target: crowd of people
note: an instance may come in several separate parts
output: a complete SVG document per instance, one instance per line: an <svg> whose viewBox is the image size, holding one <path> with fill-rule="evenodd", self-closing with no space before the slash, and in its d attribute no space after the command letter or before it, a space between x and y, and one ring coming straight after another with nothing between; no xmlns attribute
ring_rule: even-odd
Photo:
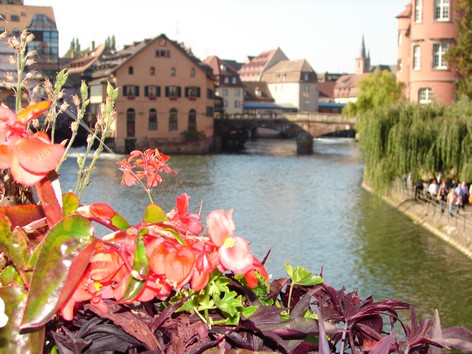
<svg viewBox="0 0 472 354"><path fill-rule="evenodd" d="M460 181L454 178L444 178L441 174L437 177L432 177L427 181L419 180L414 184L415 198L420 199L425 197L429 201L433 200L434 201L441 205L441 211L444 213L446 209L451 217L452 217L467 205L472 205L472 197L470 193L471 189L471 185L465 181L460 182Z"/></svg>

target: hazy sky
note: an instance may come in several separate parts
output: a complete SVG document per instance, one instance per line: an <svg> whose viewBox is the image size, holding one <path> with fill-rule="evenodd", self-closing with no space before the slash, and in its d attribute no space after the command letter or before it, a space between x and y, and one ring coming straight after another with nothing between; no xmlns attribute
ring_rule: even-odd
<svg viewBox="0 0 472 354"><path fill-rule="evenodd" d="M53 6L60 38L60 55L65 54L73 38L78 38L82 49L90 46L92 40L97 44L103 43L108 36L115 35L118 50L124 45L147 38L153 38L164 32L172 40L179 41L192 48L194 54L202 60L210 55L216 55L223 59L243 60L248 55L256 55L263 51L280 47L290 59L307 59L316 72L353 72L355 60L359 53L362 38L364 34L366 46L370 51L372 64L395 64L397 60L397 15L403 11L409 0L199 0L82 0L78 1L58 0L23 0L26 6Z"/></svg>

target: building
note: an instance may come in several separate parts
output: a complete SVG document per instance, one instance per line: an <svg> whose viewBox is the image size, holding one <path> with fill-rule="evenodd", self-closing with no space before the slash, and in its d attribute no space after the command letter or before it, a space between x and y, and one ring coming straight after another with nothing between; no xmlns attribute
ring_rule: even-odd
<svg viewBox="0 0 472 354"><path fill-rule="evenodd" d="M281 60L263 72L261 81L266 82L273 98L277 105L300 112L318 112L318 98L319 96L317 78L316 74L310 65L304 58L300 60Z"/></svg>
<svg viewBox="0 0 472 354"><path fill-rule="evenodd" d="M195 57L189 49L162 34L152 39L136 42L115 53L105 57L93 65L92 79L89 83L92 115L97 112L97 106L104 102L107 82L111 83L120 90L116 105L117 116L114 131L115 148L120 152L126 148L159 148L165 153L176 153L180 152L197 153L209 152L213 141L213 121L215 84L210 68Z"/></svg>
<svg viewBox="0 0 472 354"><path fill-rule="evenodd" d="M439 104L449 104L455 100L455 82L461 77L456 71L449 68L445 59L445 55L449 47L454 44L458 36L457 30L454 23L458 15L454 10L455 0L412 0L406 6L403 12L398 15L398 58L397 81L405 83L405 95L411 102L426 103L435 102Z"/></svg>
<svg viewBox="0 0 472 354"><path fill-rule="evenodd" d="M371 65L370 55L370 51L367 51L365 45L364 36L362 39L359 55L355 60L355 74L343 74L337 79L334 88L334 100L336 103L345 104L351 102L356 102L359 91L358 85L360 81L372 73L378 70L387 70L394 73L395 70L389 65Z"/></svg>
<svg viewBox="0 0 472 354"><path fill-rule="evenodd" d="M236 70L233 66L216 56L210 56L203 61L210 66L217 83L217 86L215 94L222 99L222 113L226 115L242 114L244 106L244 87Z"/></svg>
<svg viewBox="0 0 472 354"><path fill-rule="evenodd" d="M6 31L12 35L19 37L21 33L25 30L34 35L33 41L29 42L27 47L27 51L36 50L38 55L35 57L36 63L32 69L47 77L52 78L56 76L59 66L59 35L57 30L53 8L49 6L24 6L22 1L2 1L0 4L0 32Z"/></svg>
<svg viewBox="0 0 472 354"><path fill-rule="evenodd" d="M282 60L288 60L287 56L283 52L280 48L271 50L265 51L261 53L255 57L248 57L251 59L241 67L238 72L242 81L261 81L262 75L265 71L277 63Z"/></svg>

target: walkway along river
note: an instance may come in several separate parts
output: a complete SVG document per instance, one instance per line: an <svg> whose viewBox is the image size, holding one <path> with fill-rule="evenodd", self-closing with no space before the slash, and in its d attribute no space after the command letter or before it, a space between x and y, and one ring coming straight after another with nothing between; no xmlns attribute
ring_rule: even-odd
<svg viewBox="0 0 472 354"><path fill-rule="evenodd" d="M203 218L213 209L233 209L237 233L250 241L253 252L261 259L271 249L266 266L274 278L285 276L283 264L289 261L293 266L302 265L317 274L322 267L325 281L336 288L345 286L349 292L356 289L363 298L373 294L374 300L391 299L406 301L415 304L421 316L432 316L434 309L439 308L443 326L464 325L472 329L472 260L422 228L392 207L362 188L363 164L356 143L347 139L315 140L313 155L297 156L295 141L263 139L246 143L246 153L197 156L178 155L170 157L169 164L179 174L166 177L165 182L154 194L153 199L167 211L174 207L175 198L184 192L191 196L190 209L197 212L203 202L202 214ZM120 186L121 174L114 163L124 156L106 155L98 163L91 184L84 194L83 202L90 203L100 201L108 202L132 223L138 223L148 200L144 192L137 187ZM75 158L70 158L61 170L64 191L74 187L76 167Z"/></svg>

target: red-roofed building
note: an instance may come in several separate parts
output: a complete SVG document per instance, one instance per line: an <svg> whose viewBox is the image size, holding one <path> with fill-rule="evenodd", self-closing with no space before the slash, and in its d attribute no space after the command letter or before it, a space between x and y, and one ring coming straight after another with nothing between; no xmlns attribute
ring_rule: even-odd
<svg viewBox="0 0 472 354"><path fill-rule="evenodd" d="M288 60L287 56L283 52L280 48L271 50L265 51L261 53L257 56L253 58L248 62L244 64L238 72L242 81L261 81L262 76L265 71L277 63L282 60Z"/></svg>

